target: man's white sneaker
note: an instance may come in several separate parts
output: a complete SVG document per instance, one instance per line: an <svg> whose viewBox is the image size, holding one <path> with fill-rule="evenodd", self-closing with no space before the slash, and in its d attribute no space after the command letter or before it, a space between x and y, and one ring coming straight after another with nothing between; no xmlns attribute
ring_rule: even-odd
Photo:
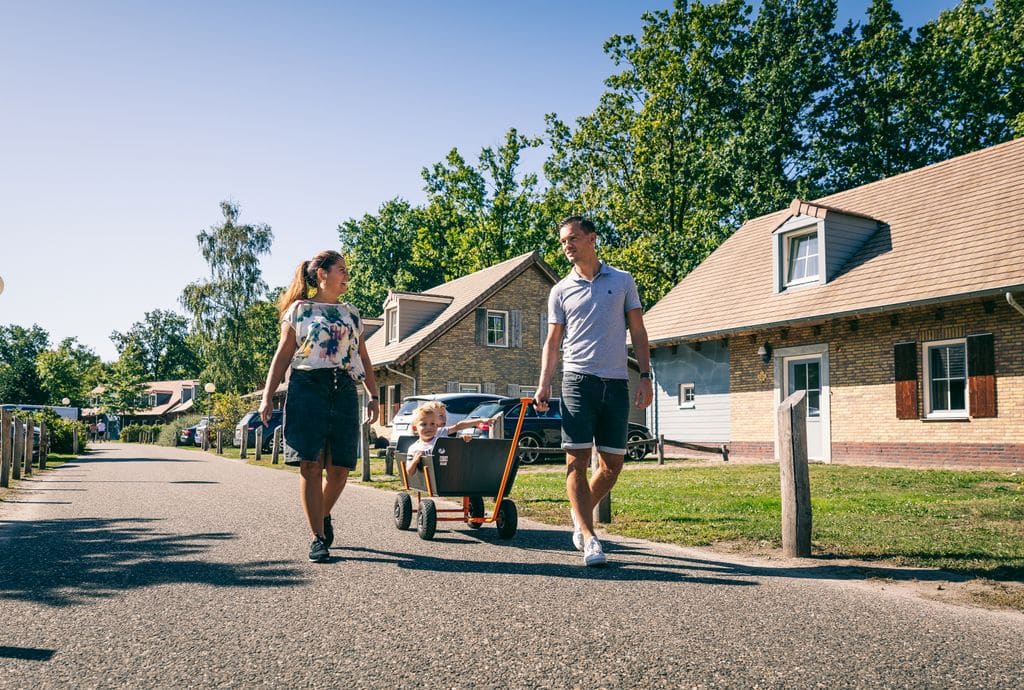
<svg viewBox="0 0 1024 690"><path fill-rule="evenodd" d="M575 548L579 551L584 551L584 537L578 523L574 512L570 509L570 514L573 524L574 530L572 536L572 541Z"/></svg>
<svg viewBox="0 0 1024 690"><path fill-rule="evenodd" d="M583 558L585 566L603 566L606 562L606 557L600 542L596 537L591 537L586 543L583 550L584 554Z"/></svg>

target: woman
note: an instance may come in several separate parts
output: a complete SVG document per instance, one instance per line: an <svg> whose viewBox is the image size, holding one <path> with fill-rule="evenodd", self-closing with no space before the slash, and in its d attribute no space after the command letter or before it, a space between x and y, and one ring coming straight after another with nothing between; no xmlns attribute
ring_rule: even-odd
<svg viewBox="0 0 1024 690"><path fill-rule="evenodd" d="M379 405L373 368L361 336L362 324L358 311L349 304L338 302L349 286L345 259L337 252L328 250L299 265L291 284L278 301L281 318L280 339L270 367L259 413L264 424L269 423L273 407L273 394L291 367L283 422L286 464L299 466L301 502L313 536L309 552L310 561L323 562L329 559L329 549L334 537L330 512L343 490L350 470L355 469L360 426L356 384L361 381L368 394L367 411L370 423L378 418ZM325 469L326 481L321 483Z"/></svg>

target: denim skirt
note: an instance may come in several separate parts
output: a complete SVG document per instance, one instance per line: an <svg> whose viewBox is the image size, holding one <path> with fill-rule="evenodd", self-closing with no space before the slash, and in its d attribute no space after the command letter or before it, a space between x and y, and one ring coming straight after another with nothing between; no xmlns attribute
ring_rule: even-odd
<svg viewBox="0 0 1024 690"><path fill-rule="evenodd" d="M345 369L325 368L310 370L292 369L288 386L283 423L285 463L289 465L299 465L301 461L319 461L323 453L324 462L354 470L357 460L360 417L355 383Z"/></svg>

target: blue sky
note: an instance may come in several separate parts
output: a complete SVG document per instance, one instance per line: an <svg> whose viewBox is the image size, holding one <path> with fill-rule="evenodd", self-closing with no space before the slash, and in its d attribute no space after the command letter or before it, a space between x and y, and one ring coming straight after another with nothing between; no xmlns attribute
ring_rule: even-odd
<svg viewBox="0 0 1024 690"><path fill-rule="evenodd" d="M669 6L671 2L598 0L494 2L193 2L153 3L8 0L0 5L0 171L0 324L41 325L54 342L72 335L110 361L117 356L109 332L127 329L153 308L180 310L177 300L184 285L207 275L194 236L219 220L219 201L230 198L242 206L242 221L269 223L276 234L272 254L261 264L268 284L284 285L298 261L337 243L336 227L342 220L371 211L393 196L422 201L420 168L439 160L455 145L470 159L513 126L526 133L541 133L546 112L571 120L593 108L613 67L601 48L608 35L640 31L642 10ZM896 0L895 5L909 26L919 26L956 2ZM868 0L840 0L840 22L863 20Z"/></svg>

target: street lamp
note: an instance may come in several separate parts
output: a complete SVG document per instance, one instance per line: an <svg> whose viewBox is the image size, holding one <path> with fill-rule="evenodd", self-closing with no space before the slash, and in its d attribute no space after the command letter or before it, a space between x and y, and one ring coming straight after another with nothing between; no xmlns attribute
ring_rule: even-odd
<svg viewBox="0 0 1024 690"><path fill-rule="evenodd" d="M2 294L4 289L4 282L1 276L0 279L0 294Z"/></svg>
<svg viewBox="0 0 1024 690"><path fill-rule="evenodd" d="M62 398L61 403L64 407L70 405L71 400L67 397L63 397L65 398Z"/></svg>
<svg viewBox="0 0 1024 690"><path fill-rule="evenodd" d="M208 402L207 424L204 433L203 443L204 449L209 448L209 436L212 423L212 396ZM204 386L204 391L211 396L216 390L216 385L212 382L207 382Z"/></svg>

